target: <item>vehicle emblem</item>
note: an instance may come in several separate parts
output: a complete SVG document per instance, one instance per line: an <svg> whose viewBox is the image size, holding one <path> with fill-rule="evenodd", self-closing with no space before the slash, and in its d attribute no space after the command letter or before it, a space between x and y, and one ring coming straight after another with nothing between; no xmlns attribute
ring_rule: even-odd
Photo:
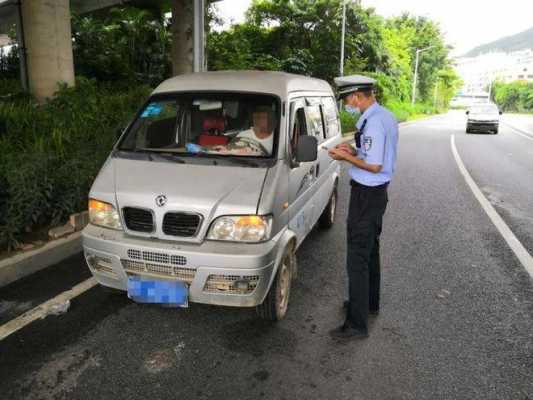
<svg viewBox="0 0 533 400"><path fill-rule="evenodd" d="M167 201L167 197L164 195L160 195L155 198L155 202L157 206L161 207L165 205Z"/></svg>

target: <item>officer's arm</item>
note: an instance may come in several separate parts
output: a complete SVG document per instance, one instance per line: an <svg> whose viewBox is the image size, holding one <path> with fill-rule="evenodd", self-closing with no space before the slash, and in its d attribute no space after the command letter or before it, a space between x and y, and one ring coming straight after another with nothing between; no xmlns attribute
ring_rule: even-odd
<svg viewBox="0 0 533 400"><path fill-rule="evenodd" d="M370 164L354 156L350 155L345 155L344 159L351 164L359 168L373 173L377 173L381 172L382 168L382 164Z"/></svg>

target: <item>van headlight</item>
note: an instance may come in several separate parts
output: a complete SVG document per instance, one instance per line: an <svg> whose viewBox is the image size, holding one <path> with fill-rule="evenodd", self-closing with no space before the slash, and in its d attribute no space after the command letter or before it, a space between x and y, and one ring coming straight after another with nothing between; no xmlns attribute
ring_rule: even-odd
<svg viewBox="0 0 533 400"><path fill-rule="evenodd" d="M89 199L89 222L95 225L99 226L118 230L122 230L122 226L121 224L119 215L114 206L111 204L94 199Z"/></svg>
<svg viewBox="0 0 533 400"><path fill-rule="evenodd" d="M250 215L246 216L225 216L217 218L211 225L206 239L213 240L236 241L243 242L259 242L264 241L270 238L272 226L272 216L265 216Z"/></svg>

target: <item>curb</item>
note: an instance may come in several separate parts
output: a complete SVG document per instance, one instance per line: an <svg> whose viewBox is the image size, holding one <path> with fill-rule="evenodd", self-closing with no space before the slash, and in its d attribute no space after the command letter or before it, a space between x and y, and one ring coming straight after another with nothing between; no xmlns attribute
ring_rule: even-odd
<svg viewBox="0 0 533 400"><path fill-rule="evenodd" d="M13 282L61 261L82 251L81 230L72 234L67 237L54 240L37 249L18 254L0 261L0 288Z"/></svg>

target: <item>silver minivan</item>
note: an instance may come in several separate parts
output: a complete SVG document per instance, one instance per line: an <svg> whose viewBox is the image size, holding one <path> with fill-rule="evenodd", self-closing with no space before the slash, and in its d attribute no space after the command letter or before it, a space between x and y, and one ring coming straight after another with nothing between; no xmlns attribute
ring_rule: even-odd
<svg viewBox="0 0 533 400"><path fill-rule="evenodd" d="M291 283L297 276L296 250L316 224L328 229L334 223L340 165L329 157L327 150L342 141L337 105L330 85L326 81L279 72L240 71L198 73L173 77L159 85L122 134L92 185L89 197L90 224L83 230L83 245L86 261L96 280L105 287L126 291L134 301L188 306L188 302L256 308L259 315L267 320L281 320L287 312Z"/></svg>

